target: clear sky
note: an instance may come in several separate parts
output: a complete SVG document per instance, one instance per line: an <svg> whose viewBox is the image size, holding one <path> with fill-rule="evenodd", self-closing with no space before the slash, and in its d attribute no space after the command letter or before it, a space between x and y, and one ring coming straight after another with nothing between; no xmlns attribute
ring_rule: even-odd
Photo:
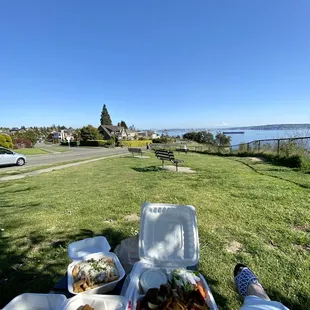
<svg viewBox="0 0 310 310"><path fill-rule="evenodd" d="M102 105L106 104L114 123L123 120L140 128L206 127L227 124L232 126L280 123L310 123L310 0L146 0L65 0L1 0L0 5L0 126L43 125L57 124L76 127L91 124L98 127Z"/></svg>

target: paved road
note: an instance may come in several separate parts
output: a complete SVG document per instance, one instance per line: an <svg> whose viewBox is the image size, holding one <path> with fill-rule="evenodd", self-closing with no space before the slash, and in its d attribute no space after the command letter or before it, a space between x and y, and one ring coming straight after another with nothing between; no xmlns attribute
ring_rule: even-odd
<svg viewBox="0 0 310 310"><path fill-rule="evenodd" d="M86 159L94 157L101 157L125 153L129 153L128 152L127 148L71 148L71 152L57 153L59 154L37 155L27 156L27 162L25 166L21 167L12 166L8 167L0 167L0 172L3 171L14 170L22 168L30 167L47 165L51 164L67 162L68 161Z"/></svg>

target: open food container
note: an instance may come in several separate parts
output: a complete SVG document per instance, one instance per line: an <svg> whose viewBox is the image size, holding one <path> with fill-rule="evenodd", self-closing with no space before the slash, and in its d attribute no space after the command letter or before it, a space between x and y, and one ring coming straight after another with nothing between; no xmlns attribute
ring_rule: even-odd
<svg viewBox="0 0 310 310"><path fill-rule="evenodd" d="M76 310L83 306L88 305L95 310L127 310L128 302L126 298L121 296L107 295L87 295L89 294L78 295L68 300L64 295L56 294L33 294L27 293L18 296L13 299L8 305L3 308L3 310Z"/></svg>
<svg viewBox="0 0 310 310"><path fill-rule="evenodd" d="M116 287L117 283L121 281L125 275L125 272L116 254L109 252L111 248L106 238L102 236L97 236L99 237L89 238L71 243L68 248L68 252L69 256L73 261L68 267L67 271L68 283L68 291L73 294L103 294L112 291ZM75 275L75 266L79 267L83 262L91 260L95 262L101 259L112 260L117 271L117 279L109 281L102 281L99 285L97 284L95 288L88 287L87 290L79 292L74 291ZM95 268L99 268L95 264L97 263L93 264Z"/></svg>
<svg viewBox="0 0 310 310"><path fill-rule="evenodd" d="M127 278L121 294L127 298L132 309L136 309L138 300L145 296L145 292L143 278L141 284L141 276L148 270L158 271L157 279L162 278L162 274L166 274L167 280L173 269L184 268L197 265L199 261L199 243L197 221L195 208L191 206L180 205L143 203L141 214L139 241L139 251L140 261L134 265L133 269ZM199 273L200 282L204 287L207 294L205 301L208 306L211 310L218 309L209 286L203 276Z"/></svg>
<svg viewBox="0 0 310 310"><path fill-rule="evenodd" d="M64 295L58 294L42 294L28 293L24 293L16 297L8 304L2 310L31 310L35 309L46 310L60 310L66 303L67 299Z"/></svg>
<svg viewBox="0 0 310 310"><path fill-rule="evenodd" d="M87 304L95 310L127 310L128 302L126 298L122 296L112 295L93 295L81 294L83 295L78 295L68 300L64 305L63 310L75 310L80 309L78 308Z"/></svg>
<svg viewBox="0 0 310 310"><path fill-rule="evenodd" d="M121 281L125 275L125 272L116 254L110 252L108 253L97 253L88 255L83 257L83 260L79 261L75 261L71 263L68 267L67 271L68 281L68 291L73 294L103 294L113 290L116 287L117 283ZM81 292L75 292L74 289L74 278L73 273L74 267L84 261L91 260L97 261L102 258L107 259L112 259L114 263L118 273L118 277L116 280L106 283L104 283L94 288Z"/></svg>

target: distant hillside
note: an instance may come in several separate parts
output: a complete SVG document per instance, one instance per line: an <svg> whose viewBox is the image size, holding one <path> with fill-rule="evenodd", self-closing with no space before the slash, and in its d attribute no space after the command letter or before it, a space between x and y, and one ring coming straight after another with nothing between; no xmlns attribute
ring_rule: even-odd
<svg viewBox="0 0 310 310"><path fill-rule="evenodd" d="M229 129L238 130L291 130L306 129L310 129L310 124L273 124L271 125L265 125L253 126L237 127L229 128L225 128L225 130Z"/></svg>

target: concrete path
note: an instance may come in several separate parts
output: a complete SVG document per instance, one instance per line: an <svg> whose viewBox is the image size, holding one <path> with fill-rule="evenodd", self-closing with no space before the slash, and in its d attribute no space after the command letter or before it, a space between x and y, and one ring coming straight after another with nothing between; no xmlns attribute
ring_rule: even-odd
<svg viewBox="0 0 310 310"><path fill-rule="evenodd" d="M113 155L92 159L91 159L79 162L67 164L62 165L43 169L35 170L36 171L27 172L17 175L15 175L0 177L0 182L5 182L7 181L20 179L31 176L35 176L44 173L50 172L67 168L80 165L87 163L93 162L106 159L108 158L121 156L123 154L119 154L117 155Z"/></svg>

